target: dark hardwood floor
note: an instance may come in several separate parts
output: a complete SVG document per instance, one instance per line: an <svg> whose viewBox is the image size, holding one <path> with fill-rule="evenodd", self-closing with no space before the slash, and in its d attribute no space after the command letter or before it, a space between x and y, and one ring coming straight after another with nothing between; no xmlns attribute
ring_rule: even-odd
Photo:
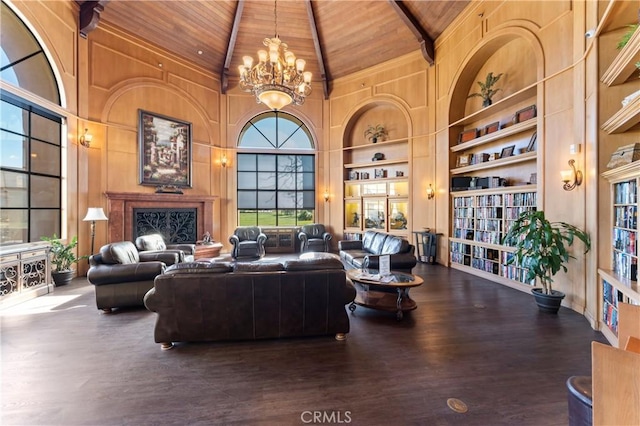
<svg viewBox="0 0 640 426"><path fill-rule="evenodd" d="M558 316L538 313L532 296L446 267L420 264L413 270L426 281L423 286L410 290L419 307L398 323L394 314L358 307L351 317L351 330L345 342L328 337L221 343L177 344L173 350L163 352L153 339L154 315L143 308L117 311L107 316L96 310L93 289L82 277L48 295L0 312L2 348L1 358L2 394L0 423L6 425L273 425L323 424L388 425L562 425L568 424L566 381L571 375L590 375L590 342L607 342L601 334L591 329L584 316L562 307ZM453 412L446 402L455 397L468 406L466 413Z"/></svg>

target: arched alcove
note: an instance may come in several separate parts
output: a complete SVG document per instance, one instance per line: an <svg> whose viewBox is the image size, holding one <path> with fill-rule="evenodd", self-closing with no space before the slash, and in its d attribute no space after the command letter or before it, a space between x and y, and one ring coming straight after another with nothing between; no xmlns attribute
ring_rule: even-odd
<svg viewBox="0 0 640 426"><path fill-rule="evenodd" d="M342 159L344 167L344 187L343 220L344 238L359 238L365 230L373 230L385 232L409 238L411 226L410 220L412 216L410 199L411 143L411 124L406 107L400 102L390 99L376 99L354 107L344 124ZM385 130L384 136L375 143L364 133L369 126L382 126Z"/></svg>
<svg viewBox="0 0 640 426"><path fill-rule="evenodd" d="M449 122L453 123L480 109L483 101L479 98L468 98L469 94L476 92L479 88L477 81L484 81L488 72L496 74L504 73L500 81L496 86L502 90L495 96L494 102L500 101L543 79L544 73L544 58L540 44L533 34L526 30L519 28L513 28L498 31L470 53L452 82L449 112Z"/></svg>
<svg viewBox="0 0 640 426"><path fill-rule="evenodd" d="M538 130L542 129L543 105L539 90L544 74L544 57L539 41L531 31L521 27L508 27L491 33L469 53L452 81L448 118L449 126L449 170L452 205L447 217L451 218L449 238L449 257L451 267L489 279L528 293L531 286L521 268L508 263L512 250L502 244L504 234L521 212L537 208L541 190L537 183L537 176L540 169L538 162L543 148L543 135L538 136ZM491 105L483 105L482 97L468 97L482 88L476 82L485 82L488 74L502 75L493 88L500 90L493 96Z"/></svg>
<svg viewBox="0 0 640 426"><path fill-rule="evenodd" d="M343 147L352 147L370 143L364 135L365 131L369 125L383 125L387 133L385 140L406 139L409 135L409 124L405 113L396 105L390 102L378 100L364 105L355 111L349 119L345 127L343 143Z"/></svg>

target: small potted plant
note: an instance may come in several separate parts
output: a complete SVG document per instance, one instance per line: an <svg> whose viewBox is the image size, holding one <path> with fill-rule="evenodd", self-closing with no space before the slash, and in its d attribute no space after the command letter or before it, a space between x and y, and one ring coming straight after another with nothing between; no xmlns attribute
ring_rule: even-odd
<svg viewBox="0 0 640 426"><path fill-rule="evenodd" d="M473 93L468 96L468 98L475 97L481 97L483 100L483 107L491 106L493 96L502 89L495 89L492 87L496 84L503 74L503 73L494 76L492 71L487 74L485 82L479 81L476 83L480 86L481 90L479 93Z"/></svg>
<svg viewBox="0 0 640 426"><path fill-rule="evenodd" d="M88 257L89 256L83 256L77 257L73 251L77 245L77 237L75 236L65 245L54 233L53 237L42 237L42 240L46 241L51 244L51 261L55 268L52 272L52 278L56 286L61 286L66 284L72 280L74 271L71 269L72 264Z"/></svg>
<svg viewBox="0 0 640 426"><path fill-rule="evenodd" d="M386 135L386 131L384 127L384 126L378 124L378 125L375 126L371 125L368 126L364 133L364 136L368 138L372 143L377 143L377 141Z"/></svg>
<svg viewBox="0 0 640 426"><path fill-rule="evenodd" d="M583 231L572 225L562 222L550 222L545 216L544 211L525 211L519 215L503 239L503 244L515 246L514 256L506 262L526 268L526 281L532 281L538 279L543 288L535 288L531 290L541 312L557 313L565 294L552 288L553 276L561 269L566 272L568 268L564 265L573 257L569 252L568 247L572 246L575 238L583 242L586 248L585 253L590 250L590 237Z"/></svg>

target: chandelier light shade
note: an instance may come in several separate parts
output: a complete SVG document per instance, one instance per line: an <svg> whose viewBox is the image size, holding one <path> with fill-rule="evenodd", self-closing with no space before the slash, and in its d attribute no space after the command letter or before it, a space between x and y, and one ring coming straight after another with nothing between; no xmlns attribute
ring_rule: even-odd
<svg viewBox="0 0 640 426"><path fill-rule="evenodd" d="M273 38L264 38L263 43L269 50L258 50L258 63L254 66L254 59L250 56L243 56L243 64L239 66L240 84L241 89L254 94L258 103L262 103L273 110L279 110L292 103L296 105L302 105L307 97L311 92L311 85L312 73L304 70L306 63L303 59L297 59L292 51L288 50L288 46L280 40L277 31L277 0L274 7L275 25L275 34Z"/></svg>

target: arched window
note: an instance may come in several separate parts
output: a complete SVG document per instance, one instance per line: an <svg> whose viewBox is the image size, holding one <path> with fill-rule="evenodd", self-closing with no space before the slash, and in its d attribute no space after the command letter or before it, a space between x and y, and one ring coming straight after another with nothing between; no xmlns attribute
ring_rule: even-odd
<svg viewBox="0 0 640 426"><path fill-rule="evenodd" d="M281 112L266 112L255 117L246 124L242 130L238 145L244 152L239 152L237 159L237 181L238 225L243 226L296 226L315 222L315 153L313 140L309 129L297 118L289 114Z"/></svg>
<svg viewBox="0 0 640 426"><path fill-rule="evenodd" d="M0 91L0 206L0 244L13 244L40 241L42 236L61 235L62 187L62 117L41 106L4 91ZM31 32L6 4L2 3L0 7L0 19L2 23L2 42L0 46L0 79L13 86L17 86L59 105L60 96L53 71L42 49Z"/></svg>

